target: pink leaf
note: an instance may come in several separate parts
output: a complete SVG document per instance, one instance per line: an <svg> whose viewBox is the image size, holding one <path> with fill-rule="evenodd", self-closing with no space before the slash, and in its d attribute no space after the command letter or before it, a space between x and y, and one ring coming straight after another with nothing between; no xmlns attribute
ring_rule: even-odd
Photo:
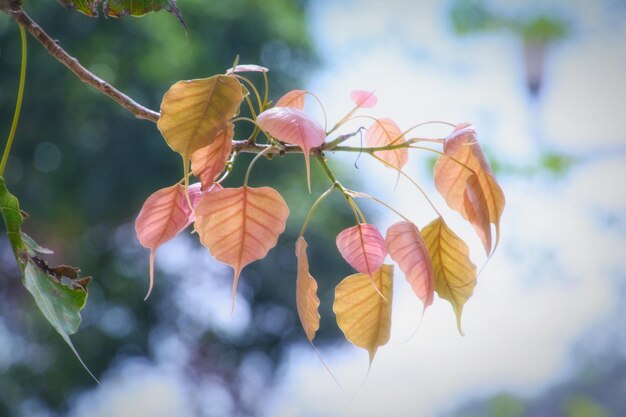
<svg viewBox="0 0 626 417"><path fill-rule="evenodd" d="M316 147L321 146L325 140L325 133L322 127L305 113L297 108L287 107L275 107L261 113L256 120L257 124L264 130L277 139L284 142L297 145L301 147L304 155L307 174L307 183L310 192L310 169L309 165L310 153L310 149Z"/></svg>
<svg viewBox="0 0 626 417"><path fill-rule="evenodd" d="M161 189L150 195L144 203L135 223L135 227L137 238L143 246L151 250L150 263L150 280L149 289L145 299L150 295L153 286L154 268L154 259L157 248L175 236L187 227L193 220L193 213L186 202L184 185L177 184ZM197 188L195 184L189 187L190 198Z"/></svg>
<svg viewBox="0 0 626 417"><path fill-rule="evenodd" d="M191 166L193 174L201 180L202 184L202 189L205 189L214 183L214 182L224 169L228 158L232 149L232 139L234 135L234 125L230 122L226 127L226 129L221 131L217 134L215 139L211 144L197 150L191 155Z"/></svg>
<svg viewBox="0 0 626 417"><path fill-rule="evenodd" d="M390 256L396 262L408 281L417 297L423 302L424 310L433 303L434 291L434 274L432 262L423 240L418 229L413 223L406 221L400 221L391 226L387 231L386 240L386 246Z"/></svg>
<svg viewBox="0 0 626 417"><path fill-rule="evenodd" d="M489 255L492 247L492 237L490 220L489 215L489 211L486 198L477 176L472 174L467 180L467 184L464 193L464 209L468 220L474 227L484 247L486 254Z"/></svg>
<svg viewBox="0 0 626 417"><path fill-rule="evenodd" d="M359 224L343 230L336 236L336 244L343 258L354 268L359 272L371 276L382 265L387 254L384 240L380 233L374 225L368 224Z"/></svg>
<svg viewBox="0 0 626 417"><path fill-rule="evenodd" d="M234 68L231 68L226 71L226 74L229 74L245 72L268 72L269 70L268 68L253 64L246 64L242 65L238 65Z"/></svg>
<svg viewBox="0 0 626 417"><path fill-rule="evenodd" d="M305 90L293 90L288 92L284 95L276 102L275 107L291 107L296 108L300 110L303 110L305 102L305 98L307 91Z"/></svg>
<svg viewBox="0 0 626 417"><path fill-rule="evenodd" d="M382 118L375 121L368 129L365 138L367 146L372 147L381 147L391 145L398 145L405 142L402 132L398 126L393 120L386 118ZM408 162L408 148L399 148L391 150L379 151L374 153L387 163L395 168L400 169Z"/></svg>
<svg viewBox="0 0 626 417"><path fill-rule="evenodd" d="M357 107L366 108L374 108L377 102L377 98L374 92L367 91L363 90L355 90L350 93L351 98Z"/></svg>

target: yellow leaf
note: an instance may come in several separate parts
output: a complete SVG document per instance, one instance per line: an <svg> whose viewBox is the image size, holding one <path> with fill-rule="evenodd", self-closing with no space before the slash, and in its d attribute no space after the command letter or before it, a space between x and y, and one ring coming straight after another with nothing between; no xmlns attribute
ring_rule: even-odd
<svg viewBox="0 0 626 417"><path fill-rule="evenodd" d="M422 229L422 237L431 256L435 277L435 290L440 297L447 300L452 304L457 320L457 326L460 334L463 335L461 324L461 318L463 306L472 294L476 283L476 266L469 260L469 248L446 224L440 216Z"/></svg>
<svg viewBox="0 0 626 417"><path fill-rule="evenodd" d="M174 84L164 95L161 105L161 115L158 121L157 125L169 146L175 151L182 155L185 162L189 160L193 152L212 143L215 139L219 131L225 129L227 123L237 112L244 97L240 82L232 76L224 75L216 75L209 78L181 81Z"/></svg>
<svg viewBox="0 0 626 417"><path fill-rule="evenodd" d="M368 350L371 364L378 347L387 343L390 336L393 266L384 264L371 275L376 287L381 289L384 299L379 295L371 283L369 275L360 273L349 276L336 286L333 308L337 318L337 322L347 339L355 345Z"/></svg>
<svg viewBox="0 0 626 417"><path fill-rule="evenodd" d="M318 310L320 304L320 300L317 296L317 282L309 272L309 266L307 254L306 255L307 244L304 237L300 237L296 244L296 255L298 260L296 290L296 301L298 313L301 323L309 341L312 342L319 327L320 316Z"/></svg>

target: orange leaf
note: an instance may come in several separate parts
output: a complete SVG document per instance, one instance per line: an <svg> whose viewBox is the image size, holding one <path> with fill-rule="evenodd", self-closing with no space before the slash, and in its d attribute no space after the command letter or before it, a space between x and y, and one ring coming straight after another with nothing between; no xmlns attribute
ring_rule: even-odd
<svg viewBox="0 0 626 417"><path fill-rule="evenodd" d="M433 303L434 291L434 273L432 261L417 227L413 223L406 221L400 221L391 226L387 231L386 240L386 246L390 256L398 265L404 274L418 298L423 302L424 310Z"/></svg>
<svg viewBox="0 0 626 417"><path fill-rule="evenodd" d="M265 257L270 249L276 245L278 237L284 231L289 210L281 195L274 189L268 187L254 188L245 186L238 188L225 188L208 194L201 200L196 209L196 221L195 226L201 241L216 259L233 267L234 271L233 296L233 310L237 284L241 270L251 262Z"/></svg>
<svg viewBox="0 0 626 417"><path fill-rule="evenodd" d="M476 266L470 261L468 247L446 224L442 218L439 217L422 229L422 237L431 256L434 272L434 278L435 290L440 297L447 300L452 304L457 320L458 331L463 334L461 326L461 318L463 306L472 294L476 283Z"/></svg>
<svg viewBox="0 0 626 417"><path fill-rule="evenodd" d="M390 338L393 266L384 264L374 272L373 278L377 286L381 288L384 298L380 296L371 285L369 276L365 274L358 274L350 275L339 283L336 288L333 309L336 315L338 324L345 336L351 343L368 351L371 363L379 346L386 344Z"/></svg>
<svg viewBox="0 0 626 417"><path fill-rule="evenodd" d="M405 142L402 132L398 126L393 120L387 118L383 118L375 121L368 129L365 138L367 146L372 147L379 147L400 144ZM390 165L400 170L408 161L408 148L400 148L396 149L376 152L376 155Z"/></svg>
<svg viewBox="0 0 626 417"><path fill-rule="evenodd" d="M468 178L464 196L464 209L469 221L474 227L484 247L486 254L489 255L492 247L492 235L487 202L477 176L473 174Z"/></svg>
<svg viewBox="0 0 626 417"><path fill-rule="evenodd" d="M306 90L293 90L288 92L284 95L276 102L275 107L292 107L300 110L304 109Z"/></svg>
<svg viewBox="0 0 626 417"><path fill-rule="evenodd" d="M320 300L317 296L317 282L309 272L309 265L306 252L307 244L304 237L300 237L296 244L296 254L298 262L298 266L296 286L296 299L298 314L303 328L309 341L312 342L319 327L320 316L318 310L320 304Z"/></svg>
<svg viewBox="0 0 626 417"><path fill-rule="evenodd" d="M451 208L457 211L474 225L477 230L483 230L484 238L479 234L484 244L488 241L482 220L485 216L477 211L482 209L482 204L475 183L468 183L469 178L475 173L478 179L478 184L481 189L485 199L489 222L496 226L497 240L499 236L499 221L505 205L505 198L502 190L498 184L477 140L474 128L468 124L462 124L457 126L452 134L444 142L444 154L438 158L434 170L434 178L436 187ZM466 207L467 199L475 201L471 205L475 212L471 218ZM473 196L466 197L466 191L469 185L474 186ZM491 244L486 253L491 253Z"/></svg>
<svg viewBox="0 0 626 417"><path fill-rule="evenodd" d="M226 128L218 133L213 143L197 150L191 155L191 166L193 174L201 180L203 190L209 187L217 178L224 168L232 149L232 140L234 136L234 125L229 123Z"/></svg>

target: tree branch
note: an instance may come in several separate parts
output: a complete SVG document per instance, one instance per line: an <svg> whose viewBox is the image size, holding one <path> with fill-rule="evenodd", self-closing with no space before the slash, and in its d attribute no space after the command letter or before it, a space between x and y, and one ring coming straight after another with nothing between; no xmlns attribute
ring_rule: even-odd
<svg viewBox="0 0 626 417"><path fill-rule="evenodd" d="M26 29L52 56L69 69L82 81L92 86L106 95L130 111L136 118L141 119L149 120L156 123L160 117L159 113L145 107L135 101L117 89L107 82L98 77L80 64L78 60L70 55L35 22L34 22L17 1L12 1L10 14L14 17L16 21Z"/></svg>

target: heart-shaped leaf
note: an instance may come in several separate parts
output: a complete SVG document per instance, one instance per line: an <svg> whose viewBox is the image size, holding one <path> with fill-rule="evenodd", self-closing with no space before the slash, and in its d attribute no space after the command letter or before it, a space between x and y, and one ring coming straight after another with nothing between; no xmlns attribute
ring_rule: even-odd
<svg viewBox="0 0 626 417"><path fill-rule="evenodd" d="M202 190L211 186L224 169L227 161L232 149L232 140L234 136L234 124L228 123L225 130L219 131L213 143L197 150L191 155L191 168L194 175L199 178L202 184Z"/></svg>
<svg viewBox="0 0 626 417"><path fill-rule="evenodd" d="M233 310L238 280L241 270L251 262L265 257L270 249L276 245L279 235L283 233L289 213L289 209L280 194L274 189L268 187L254 188L245 186L238 188L226 188L212 192L204 196L196 208L196 220L195 227L201 241L216 259L229 265L234 268L233 297Z"/></svg>
<svg viewBox="0 0 626 417"><path fill-rule="evenodd" d="M185 164L185 175L187 174L188 162L194 152L212 143L216 140L218 132L226 129L228 121L237 113L244 97L242 86L235 77L226 75L216 75L209 78L176 82L165 94L161 104L161 114L157 124L168 145L182 156Z"/></svg>
<svg viewBox="0 0 626 417"><path fill-rule="evenodd" d="M337 323L348 340L355 345L368 351L371 364L378 348L388 342L390 335L391 319L393 272L393 266L384 264L373 273L371 279L367 274L356 274L349 276L340 282L336 287L333 308L337 318ZM372 278L376 286L380 288L384 297L380 296L370 283Z"/></svg>
<svg viewBox="0 0 626 417"><path fill-rule="evenodd" d="M293 90L288 92L284 95L276 102L275 107L290 107L302 110L304 109L305 102L306 90Z"/></svg>
<svg viewBox="0 0 626 417"><path fill-rule="evenodd" d="M471 295L476 284L476 266L470 261L468 247L446 224L440 216L422 229L422 237L431 256L435 277L435 290L440 297L449 301L452 305L456 316L459 333L463 335L461 324L461 316L464 305Z"/></svg>
<svg viewBox="0 0 626 417"><path fill-rule="evenodd" d="M451 208L473 223L477 231L483 230L479 235L485 244L487 239L482 220L482 214L477 212L471 218L466 208L466 201L474 199L473 210L480 210L481 205L479 193L474 181L468 182L469 178L475 173L486 202L489 221L496 226L497 240L499 239L499 223L505 204L505 198L502 190L498 184L478 142L474 128L468 124L460 124L444 142L444 154L438 158L434 170L434 178L436 187ZM466 191L471 184L474 188L473 195L466 197ZM491 245L486 252L491 253Z"/></svg>
<svg viewBox="0 0 626 417"><path fill-rule="evenodd" d="M406 221L401 221L396 223L387 229L386 240L386 246L390 256L396 262L408 281L417 297L423 302L424 310L433 303L434 291L434 272L432 262L423 240L418 229L413 223Z"/></svg>
<svg viewBox="0 0 626 417"><path fill-rule="evenodd" d="M373 92L362 90L355 90L350 93L350 97L357 107L362 108L372 108L376 105L378 100L376 96Z"/></svg>
<svg viewBox="0 0 626 417"><path fill-rule="evenodd" d="M376 120L368 129L365 138L367 146L372 147L381 147L391 145L398 145L405 142L402 132L398 126L393 120L386 118L382 118ZM379 151L374 153L387 163L395 168L400 169L408 162L408 148L399 148L394 150Z"/></svg>
<svg viewBox="0 0 626 417"><path fill-rule="evenodd" d="M277 139L284 142L297 145L302 148L305 160L307 175L307 183L310 192L310 169L309 167L310 149L320 146L325 142L325 134L324 129L304 112L294 107L275 107L261 113L257 118L257 124L264 130Z"/></svg>
<svg viewBox="0 0 626 417"><path fill-rule="evenodd" d="M300 237L296 243L297 269L296 294L296 301L298 314L303 328L309 341L312 342L319 327L320 316L318 311L320 303L317 293L318 286L316 281L310 273L308 259L306 252L307 244L304 237Z"/></svg>

